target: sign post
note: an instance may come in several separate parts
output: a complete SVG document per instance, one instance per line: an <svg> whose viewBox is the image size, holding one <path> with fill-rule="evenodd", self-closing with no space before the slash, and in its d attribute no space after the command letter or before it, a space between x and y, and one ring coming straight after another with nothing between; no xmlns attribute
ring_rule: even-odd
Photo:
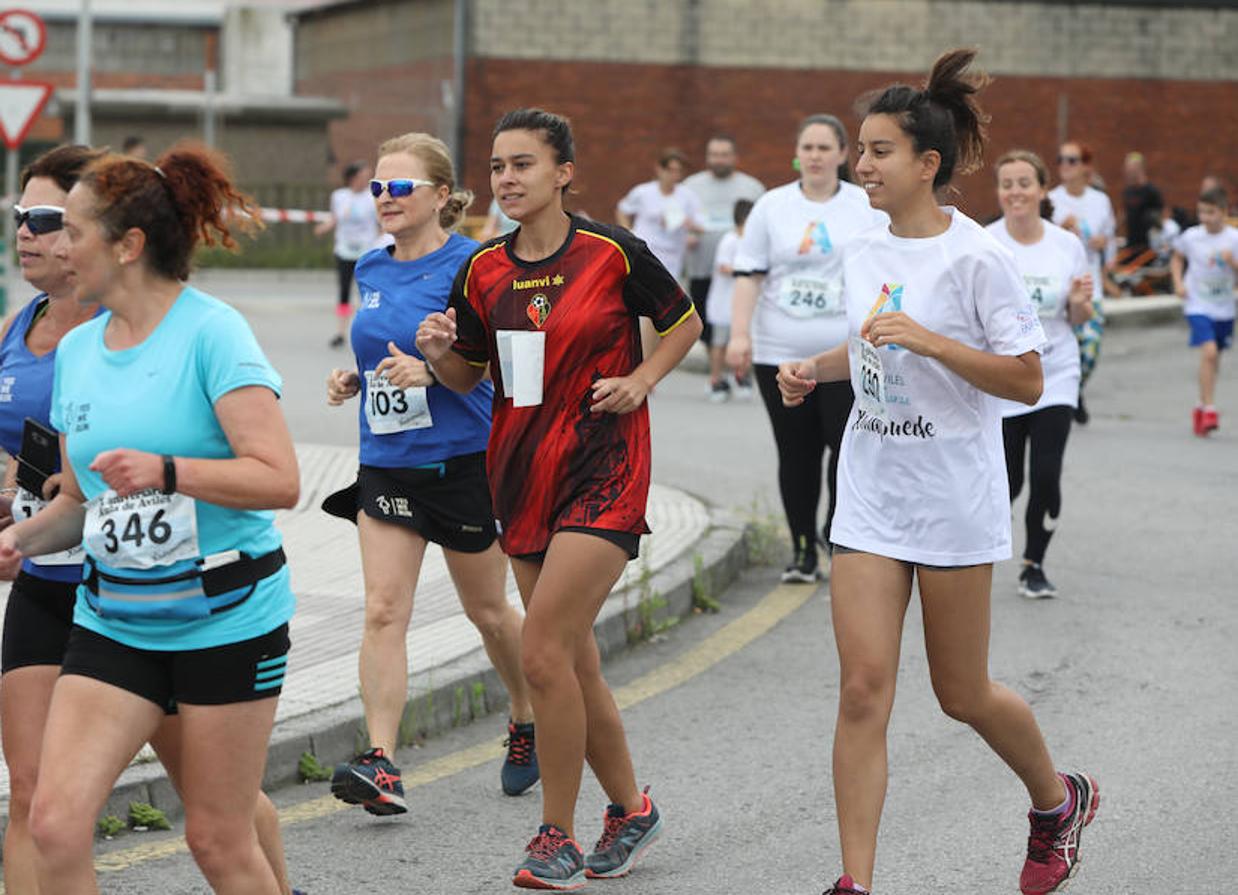
<svg viewBox="0 0 1238 895"><path fill-rule="evenodd" d="M11 9L0 12L0 62L11 67L9 81L0 81L0 137L6 146L5 195L11 202L16 202L18 183L18 151L31 127L48 102L54 88L48 83L21 80L20 68L35 60L45 49L47 34L42 18L27 10ZM5 214L3 239L0 243L0 315L6 310L9 279L9 266L15 234L12 216Z"/></svg>

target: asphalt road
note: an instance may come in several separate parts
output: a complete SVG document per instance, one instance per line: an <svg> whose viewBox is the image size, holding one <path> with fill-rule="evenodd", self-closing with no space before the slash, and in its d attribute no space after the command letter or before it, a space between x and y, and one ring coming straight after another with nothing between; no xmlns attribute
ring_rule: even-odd
<svg viewBox="0 0 1238 895"><path fill-rule="evenodd" d="M1094 422L1073 432L1066 456L1064 512L1045 567L1062 596L1034 603L1015 596L1013 562L996 567L991 671L1031 700L1059 766L1089 770L1101 783L1102 809L1083 842L1083 868L1070 891L1084 895L1230 891L1237 866L1233 833L1238 797L1238 665L1235 574L1238 484L1238 376L1227 366L1220 384L1222 429L1210 440L1195 439L1189 429L1195 361L1185 346L1185 326L1112 332L1089 393ZM607 671L614 685L641 684L624 714L639 773L666 814L665 838L626 882L593 882L587 891L626 893L818 893L837 876L839 861L830 787L830 744L837 693L837 670L824 587L797 605L776 588L777 569L758 566L724 594L721 614L694 618L618 659ZM539 819L538 795L508 800L498 789L498 763L470 764L467 749L500 736L498 719L451 732L399 755L410 787L410 815L379 821L356 809L335 810L322 783L273 794L287 814L285 835L294 884L315 895L370 892L481 893L510 891L508 876ZM945 891L1015 893L1026 835L1026 798L1017 782L969 729L940 715L929 687L918 613L913 605L905 632L900 687L890 732L891 781L878 855L877 892L892 895ZM656 478L758 519L778 512L772 441L760 404L707 404L703 376L676 372L659 387L653 401ZM355 433L353 411L330 411L321 404L322 382L331 363L329 287L320 306L287 294L240 302L286 381L284 407L297 440L346 443ZM208 891L174 834L128 834L101 846L104 893ZM598 833L604 797L587 781L579 804L578 833L588 845ZM647 684L683 667L688 654L713 664L668 690ZM756 638L742 647L717 633L732 622Z"/></svg>

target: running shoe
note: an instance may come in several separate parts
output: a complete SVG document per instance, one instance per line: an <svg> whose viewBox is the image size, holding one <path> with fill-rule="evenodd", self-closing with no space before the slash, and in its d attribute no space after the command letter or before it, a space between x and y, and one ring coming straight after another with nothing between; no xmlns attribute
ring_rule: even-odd
<svg viewBox="0 0 1238 895"><path fill-rule="evenodd" d="M781 575L781 582L786 583L815 583L821 579L821 572L819 567L818 556L814 545L801 549L797 549L792 563L785 568Z"/></svg>
<svg viewBox="0 0 1238 895"><path fill-rule="evenodd" d="M345 337L341 335L337 334L330 339L329 343L329 347L333 348L342 348L345 344Z"/></svg>
<svg viewBox="0 0 1238 895"><path fill-rule="evenodd" d="M1083 393L1079 392L1077 405L1074 411L1074 421L1081 425L1086 425L1090 419L1090 415L1087 410L1085 405Z"/></svg>
<svg viewBox="0 0 1238 895"><path fill-rule="evenodd" d="M708 398L713 403L723 403L729 400L731 396L731 388L729 383L725 380L720 380L710 384Z"/></svg>
<svg viewBox="0 0 1238 895"><path fill-rule="evenodd" d="M740 400L751 400L754 395L754 390L750 378L746 376L744 377L735 377L735 397Z"/></svg>
<svg viewBox="0 0 1238 895"><path fill-rule="evenodd" d="M382 816L405 813L407 809L401 778L400 770L389 761L381 748L372 748L351 761L337 765L334 770L331 783L332 795L348 804L360 804L371 814Z"/></svg>
<svg viewBox="0 0 1238 895"><path fill-rule="evenodd" d="M662 825L660 814L650 798L647 786L642 794L643 804L641 810L630 814L625 814L622 805L610 804L605 812L603 832L590 854L585 858L586 874L589 878L615 878L627 875L636 863L660 836Z"/></svg>
<svg viewBox="0 0 1238 895"><path fill-rule="evenodd" d="M503 792L510 796L517 796L522 794L534 785L540 778L540 774L535 749L535 737L534 722L517 724L509 719L508 728L508 737L503 744L507 747L507 754L501 772L501 781Z"/></svg>
<svg viewBox="0 0 1238 895"><path fill-rule="evenodd" d="M1202 406L1197 406L1193 409L1192 416L1192 426L1194 434L1201 437L1207 434L1203 426L1203 417L1204 411Z"/></svg>
<svg viewBox="0 0 1238 895"><path fill-rule="evenodd" d="M513 878L513 885L522 888L549 890L572 890L581 888L586 884L585 861L580 846L561 829L554 825L543 824L526 848L526 857L516 869Z"/></svg>
<svg viewBox="0 0 1238 895"><path fill-rule="evenodd" d="M1202 409L1201 427L1205 435L1219 428L1219 415L1214 408L1209 407Z"/></svg>
<svg viewBox="0 0 1238 895"><path fill-rule="evenodd" d="M1040 564L1034 563L1026 563L1018 579L1018 594L1030 599L1040 599L1056 597L1057 593L1055 586L1047 579Z"/></svg>
<svg viewBox="0 0 1238 895"><path fill-rule="evenodd" d="M826 890L822 895L870 895L869 891L858 886L850 875L843 874L830 889Z"/></svg>
<svg viewBox="0 0 1238 895"><path fill-rule="evenodd" d="M1059 774L1069 793L1069 805L1059 814L1047 816L1033 811L1029 813L1030 831L1027 856L1020 878L1020 890L1023 895L1044 895L1062 891L1078 869L1081 832L1094 819L1099 803L1098 788L1093 778L1085 774Z"/></svg>

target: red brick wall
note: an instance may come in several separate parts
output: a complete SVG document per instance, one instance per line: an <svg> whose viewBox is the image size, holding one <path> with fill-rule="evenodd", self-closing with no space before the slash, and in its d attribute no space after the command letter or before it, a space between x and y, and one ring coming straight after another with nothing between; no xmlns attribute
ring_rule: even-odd
<svg viewBox="0 0 1238 895"><path fill-rule="evenodd" d="M852 107L859 94L898 79L918 82L924 75L820 70L786 70L489 59L471 59L467 74L465 183L488 198L487 167L491 127L503 111L523 105L539 105L571 117L577 142L576 206L610 221L616 201L634 184L651 178L657 151L675 144L700 160L707 135L717 130L733 133L741 145L741 167L772 186L790 180L795 127L800 117L825 110L841 116L854 138L859 122ZM1068 134L1091 144L1115 205L1119 205L1122 157L1135 148L1147 156L1150 175L1170 203L1192 207L1203 174L1220 173L1238 190L1238 118L1229 111L1238 108L1238 86L1233 82L999 77L981 97L990 115L991 158L1012 147L1030 148L1042 154L1053 170L1057 141L1059 95L1068 97ZM997 213L991 169L955 182L962 194L955 200L968 212L982 218Z"/></svg>

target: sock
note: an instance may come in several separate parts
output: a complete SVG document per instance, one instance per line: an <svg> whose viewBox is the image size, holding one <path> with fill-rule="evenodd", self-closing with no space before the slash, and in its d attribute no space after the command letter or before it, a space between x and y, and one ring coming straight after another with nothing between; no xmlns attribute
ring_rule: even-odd
<svg viewBox="0 0 1238 895"><path fill-rule="evenodd" d="M1066 799L1059 805L1051 809L1041 810L1033 808L1033 813L1042 816L1056 816L1064 814L1068 812L1072 809L1074 800L1074 788L1063 778L1063 784L1067 793Z"/></svg>
<svg viewBox="0 0 1238 895"><path fill-rule="evenodd" d="M1210 404L1202 406L1205 412L1215 412L1215 406Z"/></svg>

